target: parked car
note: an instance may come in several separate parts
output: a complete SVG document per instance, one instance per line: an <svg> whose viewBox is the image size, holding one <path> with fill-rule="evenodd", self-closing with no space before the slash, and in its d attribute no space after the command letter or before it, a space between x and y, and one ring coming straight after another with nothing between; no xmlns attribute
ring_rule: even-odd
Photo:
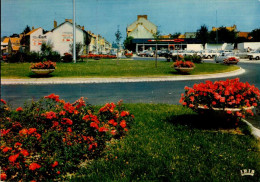
<svg viewBox="0 0 260 182"><path fill-rule="evenodd" d="M153 57L155 55L154 51L146 51L146 55L144 56L149 57Z"/></svg>
<svg viewBox="0 0 260 182"><path fill-rule="evenodd" d="M142 57L146 56L146 54L147 50L143 50L145 51L138 52L137 55Z"/></svg>
<svg viewBox="0 0 260 182"><path fill-rule="evenodd" d="M219 52L215 50L205 50L198 52L197 55L203 58L211 59L212 58L220 54L219 53Z"/></svg>
<svg viewBox="0 0 260 182"><path fill-rule="evenodd" d="M255 50L257 51L254 51L250 53L247 54L250 60L254 60L252 59L259 60L260 58L260 50Z"/></svg>
<svg viewBox="0 0 260 182"><path fill-rule="evenodd" d="M197 53L193 50L187 50L182 53L183 56L192 55L193 55Z"/></svg>
<svg viewBox="0 0 260 182"><path fill-rule="evenodd" d="M240 58L234 54L232 53L227 53L223 52L219 55L217 57L216 55L214 59L216 63L223 63L224 60L230 58L230 57L234 57L239 60L240 60Z"/></svg>

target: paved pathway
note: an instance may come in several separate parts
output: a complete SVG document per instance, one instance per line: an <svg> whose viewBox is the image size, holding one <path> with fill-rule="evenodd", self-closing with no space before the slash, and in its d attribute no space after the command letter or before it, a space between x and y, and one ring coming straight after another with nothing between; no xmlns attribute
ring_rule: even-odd
<svg viewBox="0 0 260 182"><path fill-rule="evenodd" d="M235 76L243 73L246 71L245 70L241 68L239 69L234 71L222 73L212 74L195 75L173 76L161 76L139 77L133 77L101 78L41 78L19 79L1 79L1 84L4 85L8 85L27 84L29 85L34 84L69 84L90 83L109 83L130 82L149 82L168 81L172 81L193 80L198 80L203 79L218 78Z"/></svg>

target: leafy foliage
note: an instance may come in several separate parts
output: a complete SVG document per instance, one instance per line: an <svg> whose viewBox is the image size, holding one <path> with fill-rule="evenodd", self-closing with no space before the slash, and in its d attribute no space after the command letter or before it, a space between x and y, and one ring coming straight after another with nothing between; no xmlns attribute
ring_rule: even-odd
<svg viewBox="0 0 260 182"><path fill-rule="evenodd" d="M52 94L40 100L32 103L23 107L19 107L13 111L7 106L5 101L1 99L1 105L0 109L1 117L1 131L0 152L1 172L5 174L8 181L26 181L35 180L40 181L61 180L66 173L71 173L78 169L79 165L86 160L94 159L100 157L108 142L112 139L119 139L127 133L134 116L125 110L120 101L116 106L114 103L108 103L96 113L93 107L81 98L73 103L65 102L64 100L60 100L58 95Z"/></svg>

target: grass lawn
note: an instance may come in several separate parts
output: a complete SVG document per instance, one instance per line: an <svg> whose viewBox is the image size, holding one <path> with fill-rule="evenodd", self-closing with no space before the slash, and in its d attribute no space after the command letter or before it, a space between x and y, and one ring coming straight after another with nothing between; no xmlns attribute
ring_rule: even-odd
<svg viewBox="0 0 260 182"><path fill-rule="evenodd" d="M131 76L135 77L146 76L165 76L180 75L174 69L170 67L173 63L164 61L158 61L158 66L159 67L155 68L155 61L147 61L125 60L120 60L118 66L115 60L89 60L88 62L68 63L57 63L57 69L47 77L124 77ZM1 63L1 78L28 78L37 77L29 69L31 63ZM189 74L194 75L201 74L218 73L236 70L240 67L237 66L228 66L221 64L202 63L204 64L196 64L196 68Z"/></svg>
<svg viewBox="0 0 260 182"><path fill-rule="evenodd" d="M112 141L105 151L103 157L89 162L75 174L71 181L171 181L258 181L260 178L260 162L259 143L249 135L245 135L235 130L221 130L215 127L211 128L205 124L200 124L200 118L192 111L181 106L161 104L127 104L127 109L131 111L135 116L135 120L129 133L126 137L119 141ZM240 169L253 169L256 171L254 176L241 176ZM212 122L212 118L205 121Z"/></svg>

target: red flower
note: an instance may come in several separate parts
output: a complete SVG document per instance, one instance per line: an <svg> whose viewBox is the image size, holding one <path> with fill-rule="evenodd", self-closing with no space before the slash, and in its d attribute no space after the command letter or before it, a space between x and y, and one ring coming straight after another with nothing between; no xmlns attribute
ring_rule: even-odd
<svg viewBox="0 0 260 182"><path fill-rule="evenodd" d="M36 128L29 128L28 133L29 135L35 133L37 131Z"/></svg>
<svg viewBox="0 0 260 182"><path fill-rule="evenodd" d="M6 101L2 99L1 98L1 102L5 105L6 105Z"/></svg>
<svg viewBox="0 0 260 182"><path fill-rule="evenodd" d="M1 136L4 136L10 132L10 129L5 130L7 129L1 129L0 132Z"/></svg>
<svg viewBox="0 0 260 182"><path fill-rule="evenodd" d="M45 113L46 118L51 120L52 119L57 118L56 113L52 111L48 112Z"/></svg>
<svg viewBox="0 0 260 182"><path fill-rule="evenodd" d="M101 127L100 129L99 127L99 132L106 132L110 129L104 128L106 127Z"/></svg>
<svg viewBox="0 0 260 182"><path fill-rule="evenodd" d="M26 135L28 133L28 129L23 129L19 131L19 134L22 135Z"/></svg>
<svg viewBox="0 0 260 182"><path fill-rule="evenodd" d="M117 131L115 130L111 130L111 133L112 135L116 135Z"/></svg>
<svg viewBox="0 0 260 182"><path fill-rule="evenodd" d="M22 149L20 153L24 156L28 156L29 154L27 150L23 149L23 151Z"/></svg>
<svg viewBox="0 0 260 182"><path fill-rule="evenodd" d="M59 115L63 115L63 116L67 113L65 111L61 111L60 110Z"/></svg>
<svg viewBox="0 0 260 182"><path fill-rule="evenodd" d="M99 129L99 127L97 123L93 122L90 123L90 127L92 127L98 129Z"/></svg>
<svg viewBox="0 0 260 182"><path fill-rule="evenodd" d="M129 112L127 111L122 111L120 115L122 116L120 117L128 116L129 114Z"/></svg>
<svg viewBox="0 0 260 182"><path fill-rule="evenodd" d="M123 128L127 127L126 126L126 122L127 121L123 120L120 122L120 126Z"/></svg>
<svg viewBox="0 0 260 182"><path fill-rule="evenodd" d="M23 145L19 142L16 142L15 145L16 146L20 146Z"/></svg>
<svg viewBox="0 0 260 182"><path fill-rule="evenodd" d="M29 167L30 168L28 169L33 171L37 169L41 168L41 165L40 165L36 163L31 163Z"/></svg>
<svg viewBox="0 0 260 182"><path fill-rule="evenodd" d="M24 111L23 110L23 108L21 107L19 107L15 110L18 112Z"/></svg>
<svg viewBox="0 0 260 182"><path fill-rule="evenodd" d="M15 162L16 160L19 156L19 154L14 155L9 156L9 158L8 158L10 162Z"/></svg>
<svg viewBox="0 0 260 182"><path fill-rule="evenodd" d="M63 118L62 120L66 122L64 123L63 121L62 124L66 124L71 125L73 124L73 121L67 118Z"/></svg>
<svg viewBox="0 0 260 182"><path fill-rule="evenodd" d="M72 131L71 127L69 127L68 126L67 131L71 133Z"/></svg>
<svg viewBox="0 0 260 182"><path fill-rule="evenodd" d="M54 168L54 167L58 166L59 162L58 164L58 161L56 161L50 166Z"/></svg>
<svg viewBox="0 0 260 182"><path fill-rule="evenodd" d="M13 149L9 147L5 147L2 151L5 153L9 151L10 150L11 150Z"/></svg>
<svg viewBox="0 0 260 182"><path fill-rule="evenodd" d="M58 176L60 173L60 171L57 171Z"/></svg>
<svg viewBox="0 0 260 182"><path fill-rule="evenodd" d="M47 98L57 101L55 102L59 102L59 96L52 93L53 94L48 95L50 96L46 96L43 98Z"/></svg>
<svg viewBox="0 0 260 182"><path fill-rule="evenodd" d="M1 173L1 178L0 176L1 182L3 179L3 181L7 179L7 177L6 173Z"/></svg>

